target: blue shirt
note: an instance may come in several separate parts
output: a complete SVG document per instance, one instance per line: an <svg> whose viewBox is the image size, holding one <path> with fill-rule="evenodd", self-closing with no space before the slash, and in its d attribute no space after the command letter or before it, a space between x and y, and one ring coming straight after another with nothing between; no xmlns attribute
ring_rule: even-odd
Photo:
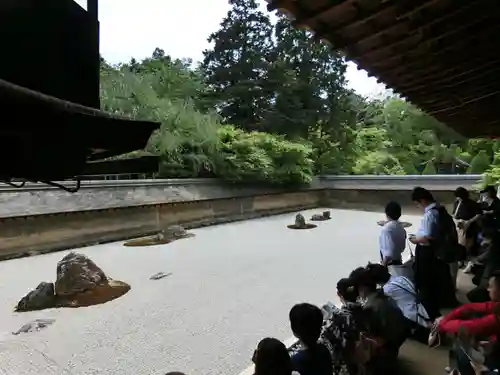
<svg viewBox="0 0 500 375"><path fill-rule="evenodd" d="M437 203L433 203L424 208L424 214L419 228L417 234L418 237L425 237L434 238L438 235L439 225L439 214L438 210L434 209L434 208L438 207ZM423 246L427 246L429 244L422 244Z"/></svg>
<svg viewBox="0 0 500 375"><path fill-rule="evenodd" d="M406 231L403 227L399 221L394 221L394 220L386 223L382 229L379 238L379 247L382 259L389 258L395 261L402 261L402 253L404 252L406 245Z"/></svg>

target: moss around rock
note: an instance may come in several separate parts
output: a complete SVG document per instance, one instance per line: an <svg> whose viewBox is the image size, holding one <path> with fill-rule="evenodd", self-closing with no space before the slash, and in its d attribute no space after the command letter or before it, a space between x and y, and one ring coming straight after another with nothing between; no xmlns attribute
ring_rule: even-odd
<svg viewBox="0 0 500 375"><path fill-rule="evenodd" d="M124 246L132 247L139 246L151 246L158 245L167 244L176 240L186 238L192 237L195 235L188 232L181 226L177 225L168 228L160 232L156 235L130 240L124 243Z"/></svg>

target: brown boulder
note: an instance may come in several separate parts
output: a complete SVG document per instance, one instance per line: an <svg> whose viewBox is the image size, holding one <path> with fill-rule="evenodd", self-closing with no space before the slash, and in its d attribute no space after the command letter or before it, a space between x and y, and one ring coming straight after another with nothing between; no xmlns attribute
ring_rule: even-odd
<svg viewBox="0 0 500 375"><path fill-rule="evenodd" d="M129 291L131 287L127 283L107 278L103 271L91 260L82 254L71 252L62 259L57 265L57 279L55 283L42 283L33 291L27 294L18 304L16 308L17 311L25 311L36 310L55 307L77 307L88 306L105 303L121 296Z"/></svg>
<svg viewBox="0 0 500 375"><path fill-rule="evenodd" d="M104 283L107 284L107 278L103 271L94 262L84 255L73 252L71 252L57 263L57 278L55 284L55 293L58 297L74 295L83 292L94 289L99 285Z"/></svg>
<svg viewBox="0 0 500 375"><path fill-rule="evenodd" d="M19 301L15 309L15 310L20 312L25 311L29 311L50 308L54 307L56 302L54 291L54 283L41 282L36 289L30 292Z"/></svg>

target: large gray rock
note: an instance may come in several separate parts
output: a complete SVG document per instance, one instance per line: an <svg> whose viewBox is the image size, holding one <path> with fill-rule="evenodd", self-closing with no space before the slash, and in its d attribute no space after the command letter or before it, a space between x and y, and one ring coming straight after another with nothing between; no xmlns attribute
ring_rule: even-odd
<svg viewBox="0 0 500 375"><path fill-rule="evenodd" d="M55 284L55 293L58 297L63 296L69 296L94 289L98 286L108 282L108 280L104 272L94 262L84 255L79 253L71 252L58 262L57 267L57 278Z"/></svg>
<svg viewBox="0 0 500 375"><path fill-rule="evenodd" d="M53 283L41 282L36 288L36 289L30 292L20 300L16 308L16 311L28 311L37 310L54 307L56 302Z"/></svg>

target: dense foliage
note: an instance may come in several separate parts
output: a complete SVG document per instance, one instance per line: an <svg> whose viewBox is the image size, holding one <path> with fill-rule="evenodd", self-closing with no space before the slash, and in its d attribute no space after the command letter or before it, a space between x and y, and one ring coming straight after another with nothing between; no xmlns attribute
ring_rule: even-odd
<svg viewBox="0 0 500 375"><path fill-rule="evenodd" d="M254 0L230 0L232 8L220 24L220 28L209 36L212 48L204 52L204 60L196 67L191 60L173 59L158 47L148 59L111 66L103 61L101 71L101 91L103 108L116 113L160 121L162 127L151 139L146 151L160 156L159 177L220 177L233 182L257 182L289 185L308 183L314 174L399 174L482 173L487 171L488 181L500 181L500 151L496 142L482 139L465 140L422 111L398 97L375 99L362 98L346 88L345 81L346 61L327 44L314 41L309 33L292 27L287 19L280 17L273 23L267 14L260 11Z"/></svg>

